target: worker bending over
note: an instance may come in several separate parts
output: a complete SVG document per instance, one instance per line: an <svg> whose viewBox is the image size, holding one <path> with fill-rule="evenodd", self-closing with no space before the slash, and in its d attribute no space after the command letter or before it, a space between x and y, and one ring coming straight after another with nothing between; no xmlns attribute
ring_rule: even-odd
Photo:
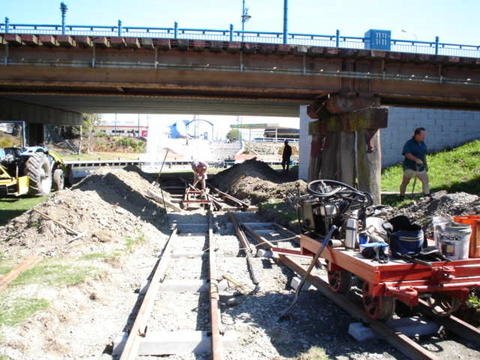
<svg viewBox="0 0 480 360"><path fill-rule="evenodd" d="M191 165L192 169L194 173L194 181L193 186L196 187L201 190L205 190L206 188L207 170L208 166L206 162L200 161L193 161Z"/></svg>

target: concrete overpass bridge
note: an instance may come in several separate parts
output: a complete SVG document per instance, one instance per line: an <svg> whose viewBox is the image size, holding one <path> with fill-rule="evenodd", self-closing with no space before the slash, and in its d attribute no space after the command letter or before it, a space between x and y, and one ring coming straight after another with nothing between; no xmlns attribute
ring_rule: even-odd
<svg viewBox="0 0 480 360"><path fill-rule="evenodd" d="M358 177L360 186L378 193L379 159L378 129L387 126L388 111L382 106L393 105L480 110L480 57L440 56L438 38L434 54L421 54L370 49L340 47L337 35L335 47L235 41L231 32L228 41L179 38L178 32L169 38L126 36L120 33L105 35L83 33L79 35L42 33L39 29L11 32L0 33L0 119L25 120L32 123L48 123L74 124L79 122L81 112L179 113L298 116L300 104L309 104L308 115L317 121L311 122L312 152L311 178L322 177L338 178L352 184ZM336 161L331 161L333 154L342 154Z"/></svg>

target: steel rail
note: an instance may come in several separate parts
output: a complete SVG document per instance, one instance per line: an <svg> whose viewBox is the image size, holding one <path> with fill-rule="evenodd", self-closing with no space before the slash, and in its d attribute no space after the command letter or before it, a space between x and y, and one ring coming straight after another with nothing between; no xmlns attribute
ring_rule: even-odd
<svg viewBox="0 0 480 360"><path fill-rule="evenodd" d="M213 234L213 225L212 227L213 216L210 210L207 215L208 217L208 232L207 236L208 240L209 264L209 280L210 286L209 290L210 308L211 342L212 356L212 360L222 360L222 335L220 327L219 291L218 288L218 278L217 274L215 253L217 249L215 238Z"/></svg>
<svg viewBox="0 0 480 360"><path fill-rule="evenodd" d="M134 322L130 330L128 337L119 360L131 360L136 359L141 340L145 337L147 330L147 323L151 315L157 293L158 293L170 262L173 242L177 235L177 228L174 227L160 255L156 265L141 305Z"/></svg>
<svg viewBox="0 0 480 360"><path fill-rule="evenodd" d="M405 335L390 328L384 323L380 321L370 319L365 313L361 307L346 297L345 295L333 292L325 281L318 276L313 275L309 275L306 280L318 289L322 294L353 317L369 325L376 334L402 353L412 359L417 360L437 360L439 358ZM293 271L303 276L307 273L303 267L291 259L284 255L280 255L277 261L289 268Z"/></svg>

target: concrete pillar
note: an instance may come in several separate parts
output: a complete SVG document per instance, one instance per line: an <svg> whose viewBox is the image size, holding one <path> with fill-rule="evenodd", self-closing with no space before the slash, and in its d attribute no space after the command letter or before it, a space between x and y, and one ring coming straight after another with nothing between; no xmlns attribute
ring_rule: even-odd
<svg viewBox="0 0 480 360"><path fill-rule="evenodd" d="M299 137L299 179L305 180L305 181L309 180L309 173L311 153L311 147L312 137L309 133L309 125L314 119L310 118L307 113L307 105L303 105L299 107L299 118L300 122Z"/></svg>

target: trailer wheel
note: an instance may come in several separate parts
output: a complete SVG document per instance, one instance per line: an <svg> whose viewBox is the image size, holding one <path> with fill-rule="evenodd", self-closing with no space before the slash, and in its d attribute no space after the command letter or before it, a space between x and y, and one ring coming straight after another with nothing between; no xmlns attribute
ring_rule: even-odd
<svg viewBox="0 0 480 360"><path fill-rule="evenodd" d="M328 280L330 287L334 292L341 293L345 293L349 291L351 287L352 281L352 274L345 270L339 268L328 272Z"/></svg>
<svg viewBox="0 0 480 360"><path fill-rule="evenodd" d="M427 301L433 313L439 316L448 316L457 311L462 306L462 302L459 298L452 296L444 294L435 294L428 298L427 297Z"/></svg>
<svg viewBox="0 0 480 360"><path fill-rule="evenodd" d="M54 190L56 191L63 190L65 185L65 180L64 173L63 169L59 168L56 168L53 172L53 182Z"/></svg>
<svg viewBox="0 0 480 360"><path fill-rule="evenodd" d="M403 302L399 300L396 300L395 308L395 312L398 316L402 318L405 317L410 317L416 314L414 308L411 307Z"/></svg>
<svg viewBox="0 0 480 360"><path fill-rule="evenodd" d="M368 316L376 320L387 320L392 317L395 310L395 300L393 297L379 296L371 296L369 293L369 289L370 285L368 282L364 282L363 289L363 301L364 309Z"/></svg>

